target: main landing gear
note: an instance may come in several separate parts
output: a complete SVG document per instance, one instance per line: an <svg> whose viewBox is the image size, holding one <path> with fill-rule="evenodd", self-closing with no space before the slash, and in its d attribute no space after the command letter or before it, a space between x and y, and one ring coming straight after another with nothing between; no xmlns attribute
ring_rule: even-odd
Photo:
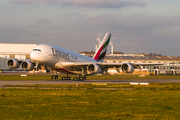
<svg viewBox="0 0 180 120"><path fill-rule="evenodd" d="M71 77L62 77L62 80L71 80Z"/></svg>
<svg viewBox="0 0 180 120"><path fill-rule="evenodd" d="M62 80L71 80L71 77L68 76L68 74L67 72L65 77L62 77Z"/></svg>
<svg viewBox="0 0 180 120"><path fill-rule="evenodd" d="M77 75L77 77L74 77L73 80L76 81L82 81L86 80L86 76L83 76Z"/></svg>
<svg viewBox="0 0 180 120"><path fill-rule="evenodd" d="M82 74L78 74L76 78L75 76L73 79L75 81L82 81L86 80L86 73L83 67L82 69ZM65 77L62 77L62 80L71 80L71 77L68 76L68 73L66 73ZM58 75L54 74L56 75L51 76L52 79L58 79Z"/></svg>
<svg viewBox="0 0 180 120"><path fill-rule="evenodd" d="M82 68L82 74L78 74L76 78L75 76L73 80L76 81L82 81L86 80L86 73L84 68Z"/></svg>
<svg viewBox="0 0 180 120"><path fill-rule="evenodd" d="M52 74L51 79L58 79L59 78L58 75L53 75ZM71 80L71 77L62 77L62 80Z"/></svg>
<svg viewBox="0 0 180 120"><path fill-rule="evenodd" d="M67 73L65 77L62 77L62 80L71 80L71 76L70 78L68 75ZM52 74L51 79L58 79L59 78L58 75L53 75Z"/></svg>
<svg viewBox="0 0 180 120"><path fill-rule="evenodd" d="M58 79L58 75L53 75L52 74L51 79Z"/></svg>
<svg viewBox="0 0 180 120"><path fill-rule="evenodd" d="M86 80L86 76L77 75L77 77L74 77L73 80L76 81L82 81ZM62 80L71 80L71 76L70 78L68 75L67 73L65 77L62 77ZM58 75L53 75L52 74L51 79L55 79L55 80L59 78Z"/></svg>

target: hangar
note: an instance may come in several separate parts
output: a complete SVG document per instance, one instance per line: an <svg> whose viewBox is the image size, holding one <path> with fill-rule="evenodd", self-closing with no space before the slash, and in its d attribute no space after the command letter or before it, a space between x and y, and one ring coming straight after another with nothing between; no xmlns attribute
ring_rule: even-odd
<svg viewBox="0 0 180 120"><path fill-rule="evenodd" d="M36 44L21 44L5 43L0 43L0 57L8 57L13 58L26 59L30 59L30 54L33 49L34 48L38 45ZM1 58L0 59L0 69L9 69L7 65L6 64L6 60L5 60Z"/></svg>

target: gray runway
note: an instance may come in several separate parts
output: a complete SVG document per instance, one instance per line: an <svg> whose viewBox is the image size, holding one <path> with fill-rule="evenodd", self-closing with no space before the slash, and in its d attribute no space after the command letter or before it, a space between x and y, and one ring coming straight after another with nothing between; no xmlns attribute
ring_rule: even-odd
<svg viewBox="0 0 180 120"><path fill-rule="evenodd" d="M68 80L64 81L60 80L41 80L35 81L37 80L32 81L34 80L30 81L0 81L0 87L2 87L4 85L28 85L43 84L88 84L97 83L110 84L114 84L129 83L133 83L131 82L136 83L169 83L171 82L176 83L180 83L180 80L178 79L160 79L154 80L156 79L151 79L149 80L94 80L78 81Z"/></svg>

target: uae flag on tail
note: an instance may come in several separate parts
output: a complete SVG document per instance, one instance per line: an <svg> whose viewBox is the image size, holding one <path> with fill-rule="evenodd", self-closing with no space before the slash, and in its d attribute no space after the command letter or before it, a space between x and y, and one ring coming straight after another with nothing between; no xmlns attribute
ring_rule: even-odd
<svg viewBox="0 0 180 120"><path fill-rule="evenodd" d="M110 41L111 35L110 33L106 33L105 38L104 36L103 40L99 46L99 47L95 54L93 58L94 59L99 62L103 62L107 51L108 46Z"/></svg>

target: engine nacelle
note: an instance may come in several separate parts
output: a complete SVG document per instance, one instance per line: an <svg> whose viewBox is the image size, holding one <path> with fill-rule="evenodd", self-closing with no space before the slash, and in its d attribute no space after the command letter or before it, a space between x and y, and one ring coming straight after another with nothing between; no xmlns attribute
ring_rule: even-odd
<svg viewBox="0 0 180 120"><path fill-rule="evenodd" d="M16 69L20 67L20 63L15 59L9 59L7 62L7 66L11 69Z"/></svg>
<svg viewBox="0 0 180 120"><path fill-rule="evenodd" d="M96 64L90 64L87 68L88 72L93 73L93 74L102 72L101 69L102 68L98 65Z"/></svg>
<svg viewBox="0 0 180 120"><path fill-rule="evenodd" d="M128 73L133 73L134 72L134 68L132 64L128 63L124 63L121 68L123 72Z"/></svg>
<svg viewBox="0 0 180 120"><path fill-rule="evenodd" d="M27 61L29 62L22 62L21 65L22 69L26 71L30 71L34 69L34 64L33 66L32 62Z"/></svg>

